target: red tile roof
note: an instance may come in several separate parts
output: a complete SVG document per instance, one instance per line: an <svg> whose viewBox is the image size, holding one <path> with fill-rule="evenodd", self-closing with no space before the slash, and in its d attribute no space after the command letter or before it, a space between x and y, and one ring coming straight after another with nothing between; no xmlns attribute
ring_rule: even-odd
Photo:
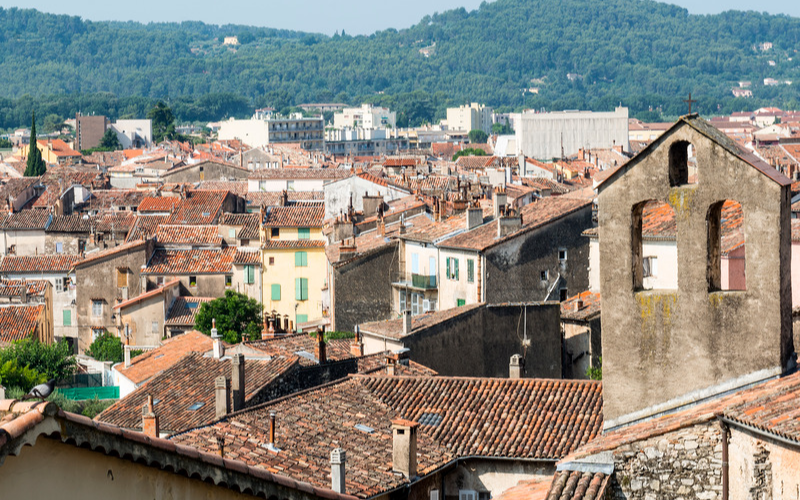
<svg viewBox="0 0 800 500"><path fill-rule="evenodd" d="M155 235L156 241L161 244L185 244L219 246L222 244L222 238L219 234L219 227L215 225L177 225L163 224L157 227Z"/></svg>
<svg viewBox="0 0 800 500"><path fill-rule="evenodd" d="M140 213L154 212L163 213L171 212L174 207L181 201L179 197L175 196L159 196L157 197L147 197L142 199L136 210Z"/></svg>
<svg viewBox="0 0 800 500"><path fill-rule="evenodd" d="M414 335L422 332L431 327L465 314L468 314L482 307L485 304L477 303L436 311L412 317L412 327L409 335ZM397 318L393 319L377 321L365 323L360 325L360 330L366 334L374 334L389 338L400 339L404 337L403 324L403 318Z"/></svg>
<svg viewBox="0 0 800 500"><path fill-rule="evenodd" d="M260 214L256 213L244 213L240 214L224 213L220 219L219 225L236 226L240 227L240 229L236 231L236 238L241 239L259 239Z"/></svg>
<svg viewBox="0 0 800 500"><path fill-rule="evenodd" d="M176 278L160 287L142 294L136 297L129 299L118 304L112 307L115 310L119 310L139 303L150 298L163 294L171 288L179 285L181 280Z"/></svg>
<svg viewBox="0 0 800 500"><path fill-rule="evenodd" d="M298 206L276 207L270 207L266 209L266 215L263 222L264 226L269 227L322 227L324 215L324 206L320 205L312 206Z"/></svg>
<svg viewBox="0 0 800 500"><path fill-rule="evenodd" d="M213 224L217 220L223 209L223 204L229 193L226 191L191 191L187 193L187 198L180 201L176 206L169 218L167 223L174 224Z"/></svg>
<svg viewBox="0 0 800 500"><path fill-rule="evenodd" d="M109 213L99 216L94 220L95 228L98 232L107 233L115 233L115 235L121 235L124 237L131 229L136 221L136 217L133 213L127 212L119 212L115 213Z"/></svg>
<svg viewBox="0 0 800 500"><path fill-rule="evenodd" d="M23 285L26 293L29 297L32 296L42 297L45 295L47 288L51 283L45 279L35 279L31 280L23 279L13 279L11 280L4 280L0 281L0 296L7 297L11 297L20 296L23 290Z"/></svg>
<svg viewBox="0 0 800 500"><path fill-rule="evenodd" d="M606 498L606 496L611 476L600 472L560 471L555 474L551 486L545 498L548 500L571 499L590 500L601 500Z"/></svg>
<svg viewBox="0 0 800 500"><path fill-rule="evenodd" d="M187 355L124 398L108 408L97 416L95 420L130 429L142 429L142 407L147 403L147 396L152 396L155 402L154 411L158 416L160 427L163 432L173 433L182 431L209 423L216 419L214 382L216 377L225 376L230 380L232 369L231 359L218 359L196 352ZM297 357L280 357L271 360L245 359L245 375L246 403L262 389L279 377L298 367ZM202 404L198 409L192 411L191 405Z"/></svg>
<svg viewBox="0 0 800 500"><path fill-rule="evenodd" d="M14 274L15 273L65 273L71 270L77 262L81 261L81 257L77 255L62 255L12 256L4 256L0 262L0 273Z"/></svg>
<svg viewBox="0 0 800 500"><path fill-rule="evenodd" d="M135 222L128 235L128 241L151 238L155 236L158 226L165 223L169 216L161 215L147 215L145 216L137 216Z"/></svg>
<svg viewBox="0 0 800 500"><path fill-rule="evenodd" d="M262 246L263 249L288 249L311 248L325 248L327 243L323 240L266 240Z"/></svg>
<svg viewBox="0 0 800 500"><path fill-rule="evenodd" d="M131 252L140 249L146 245L147 241L143 240L133 240L118 246L87 254L85 258L75 263L73 267L76 268L81 267L96 262L105 258L115 256L119 254Z"/></svg>
<svg viewBox="0 0 800 500"><path fill-rule="evenodd" d="M153 254L146 268L142 269L141 274L146 275L183 275L206 274L221 274L231 272L236 249L231 247L221 250L209 249L175 250L158 249Z"/></svg>
<svg viewBox="0 0 800 500"><path fill-rule="evenodd" d="M601 298L600 293L593 292L588 290L569 298L565 301L561 303L561 315L562 319L566 319L580 321L587 321L593 319L599 315L601 311ZM579 300L582 305L578 308Z"/></svg>
<svg viewBox="0 0 800 500"><path fill-rule="evenodd" d="M290 356L295 355L299 352L314 354L317 343L316 338L308 333L300 332L270 339L259 340L246 342L248 346L259 350L269 355L281 355ZM327 359L332 361L346 359L353 357L350 350L350 345L351 341L348 339L332 339L327 342L326 353ZM317 364L306 357L301 357L300 363L304 365Z"/></svg>
<svg viewBox="0 0 800 500"><path fill-rule="evenodd" d="M132 364L127 368L119 364L115 369L135 384L140 384L172 366L187 354L194 352L206 352L213 348L212 338L198 331L193 331L163 341L159 348L146 352L132 359Z"/></svg>
<svg viewBox="0 0 800 500"><path fill-rule="evenodd" d="M548 478L539 478L528 480L520 481L517 485L506 490L493 500L546 500L553 478ZM566 497L570 500L572 497ZM555 500L559 500L558 496Z"/></svg>
<svg viewBox="0 0 800 500"><path fill-rule="evenodd" d="M5 344L31 337L34 333L38 320L43 313L45 307L42 303L38 305L17 305L0 307L0 343Z"/></svg>
<svg viewBox="0 0 800 500"><path fill-rule="evenodd" d="M351 175L351 170L343 168L267 168L258 170L249 175L249 179L268 180L268 179L279 180L333 180L345 178Z"/></svg>
<svg viewBox="0 0 800 500"><path fill-rule="evenodd" d="M66 216L61 216L55 215L46 230L47 233L59 232L78 233L88 233L91 231L92 219L88 215L80 214L74 214Z"/></svg>
<svg viewBox="0 0 800 500"><path fill-rule="evenodd" d="M233 263L238 264L261 265L262 262L261 257L261 252L255 249L251 250L237 249L235 254L233 258Z"/></svg>
<svg viewBox="0 0 800 500"><path fill-rule="evenodd" d="M201 308L201 304L207 302L214 300L214 298L208 297L177 297L171 306L165 319L165 325L170 326L195 326L195 317Z"/></svg>
<svg viewBox="0 0 800 500"><path fill-rule="evenodd" d="M5 216L0 223L0 228L7 230L44 230L47 226L51 219L52 215L48 210L38 210L27 209L12 213Z"/></svg>

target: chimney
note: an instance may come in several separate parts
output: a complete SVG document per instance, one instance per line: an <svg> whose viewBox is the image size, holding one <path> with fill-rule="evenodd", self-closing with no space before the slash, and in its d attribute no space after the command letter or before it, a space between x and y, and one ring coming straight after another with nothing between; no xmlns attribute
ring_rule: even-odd
<svg viewBox="0 0 800 500"><path fill-rule="evenodd" d="M356 243L354 238L351 240L346 240L342 241L339 247L339 262L344 261L349 259L353 257L357 254L357 248Z"/></svg>
<svg viewBox="0 0 800 500"><path fill-rule="evenodd" d="M276 415L275 411L270 411L269 415L270 417L270 428L269 435L270 441L268 446L268 450L275 452L279 452L280 450L276 445L275 435L276 427Z"/></svg>
<svg viewBox="0 0 800 500"><path fill-rule="evenodd" d="M232 356L232 377L231 381L232 403L232 409L234 412L244 409L245 403L245 358L243 354L236 354Z"/></svg>
<svg viewBox="0 0 800 500"><path fill-rule="evenodd" d="M392 467L393 471L403 473L409 480L417 476L417 430L419 423L403 419L396 419L391 421L392 425L393 439L393 456Z"/></svg>
<svg viewBox="0 0 800 500"><path fill-rule="evenodd" d="M495 189L494 196L493 208L494 214L495 219L500 219L503 209L507 203L507 194L498 187Z"/></svg>
<svg viewBox="0 0 800 500"><path fill-rule="evenodd" d="M584 305L583 301L580 297L575 301L574 306L574 311L576 312L580 311L583 307Z"/></svg>
<svg viewBox="0 0 800 500"><path fill-rule="evenodd" d="M585 159L585 153L584 149L580 148L579 147L577 158L580 161L584 161Z"/></svg>
<svg viewBox="0 0 800 500"><path fill-rule="evenodd" d="M520 379L522 376L522 372L524 367L524 363L521 356L519 354L515 354L510 357L509 374L509 379Z"/></svg>
<svg viewBox="0 0 800 500"><path fill-rule="evenodd" d="M315 355L320 365L327 363L326 349L326 345L324 337L324 327L320 327L317 329L316 338Z"/></svg>
<svg viewBox="0 0 800 500"><path fill-rule="evenodd" d="M466 216L466 230L468 231L482 224L483 222L483 210L478 206L471 206L467 209Z"/></svg>
<svg viewBox="0 0 800 500"><path fill-rule="evenodd" d="M151 395L147 395L147 403L143 406L142 415L142 425L144 434L153 437L159 437L159 420L153 410L153 399Z"/></svg>
<svg viewBox="0 0 800 500"><path fill-rule="evenodd" d="M125 368L129 368L131 364L131 360L130 345L127 344L123 346L124 350L124 366Z"/></svg>
<svg viewBox="0 0 800 500"><path fill-rule="evenodd" d="M345 480L346 451L340 448L336 448L331 453L330 464L331 462L331 489L336 492L344 495L346 491Z"/></svg>
<svg viewBox="0 0 800 500"><path fill-rule="evenodd" d="M20 294L20 301L22 304L26 304L28 300L27 291L27 285L26 280L24 277L21 281Z"/></svg>
<svg viewBox="0 0 800 500"><path fill-rule="evenodd" d="M221 341L221 337L218 332L215 325L215 319L212 319L212 324L211 335L213 347L213 355L214 359L221 359L224 355L224 346Z"/></svg>
<svg viewBox="0 0 800 500"><path fill-rule="evenodd" d="M412 316L410 310L404 310L402 314L403 314L403 336L406 336L410 334L412 330Z"/></svg>
<svg viewBox="0 0 800 500"><path fill-rule="evenodd" d="M215 379L215 403L216 417L219 418L223 417L229 413L228 381L226 377L220 376Z"/></svg>
<svg viewBox="0 0 800 500"><path fill-rule="evenodd" d="M356 357L360 357L364 355L364 345L360 333L360 329L358 325L356 325L355 330L355 336L354 340L350 343L350 352L352 356Z"/></svg>
<svg viewBox="0 0 800 500"><path fill-rule="evenodd" d="M497 220L498 228L498 232L497 236L502 237L514 232L520 229L523 224L521 216L505 216L501 217Z"/></svg>

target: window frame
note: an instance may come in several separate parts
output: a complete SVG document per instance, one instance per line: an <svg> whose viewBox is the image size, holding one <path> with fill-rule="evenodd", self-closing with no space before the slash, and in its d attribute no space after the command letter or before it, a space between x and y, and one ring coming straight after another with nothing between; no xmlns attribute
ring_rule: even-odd
<svg viewBox="0 0 800 500"><path fill-rule="evenodd" d="M91 312L93 318L103 318L103 300L91 300Z"/></svg>

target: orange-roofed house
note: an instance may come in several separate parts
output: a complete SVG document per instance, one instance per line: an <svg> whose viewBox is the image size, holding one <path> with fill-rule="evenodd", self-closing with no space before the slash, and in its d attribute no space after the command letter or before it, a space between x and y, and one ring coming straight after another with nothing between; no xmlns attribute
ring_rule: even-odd
<svg viewBox="0 0 800 500"><path fill-rule="evenodd" d="M80 152L74 150L66 143L60 139L47 139L45 140L37 140L37 146L40 151L45 162L49 164L56 164L60 166L70 166L80 164L82 156Z"/></svg>

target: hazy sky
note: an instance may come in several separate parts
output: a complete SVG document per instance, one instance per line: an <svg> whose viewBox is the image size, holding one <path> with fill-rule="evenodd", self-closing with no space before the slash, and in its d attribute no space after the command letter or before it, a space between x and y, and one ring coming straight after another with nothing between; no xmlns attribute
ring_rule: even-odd
<svg viewBox="0 0 800 500"><path fill-rule="evenodd" d="M0 0L1 7L35 8L44 12L75 15L92 20L128 20L147 22L196 20L216 24L243 24L332 34L344 28L348 34L368 34L380 29L393 28L401 29L416 23L425 15L463 6L469 10L477 8L481 0L405 0L401 2L391 2L372 0L346 0L342 1L324 0L196 0L192 3L157 0L139 0L132 2L100 2L93 0ZM800 17L800 0L702 0L674 0L669 2L684 6L692 13L715 13L730 9L763 11L775 14L780 13Z"/></svg>

